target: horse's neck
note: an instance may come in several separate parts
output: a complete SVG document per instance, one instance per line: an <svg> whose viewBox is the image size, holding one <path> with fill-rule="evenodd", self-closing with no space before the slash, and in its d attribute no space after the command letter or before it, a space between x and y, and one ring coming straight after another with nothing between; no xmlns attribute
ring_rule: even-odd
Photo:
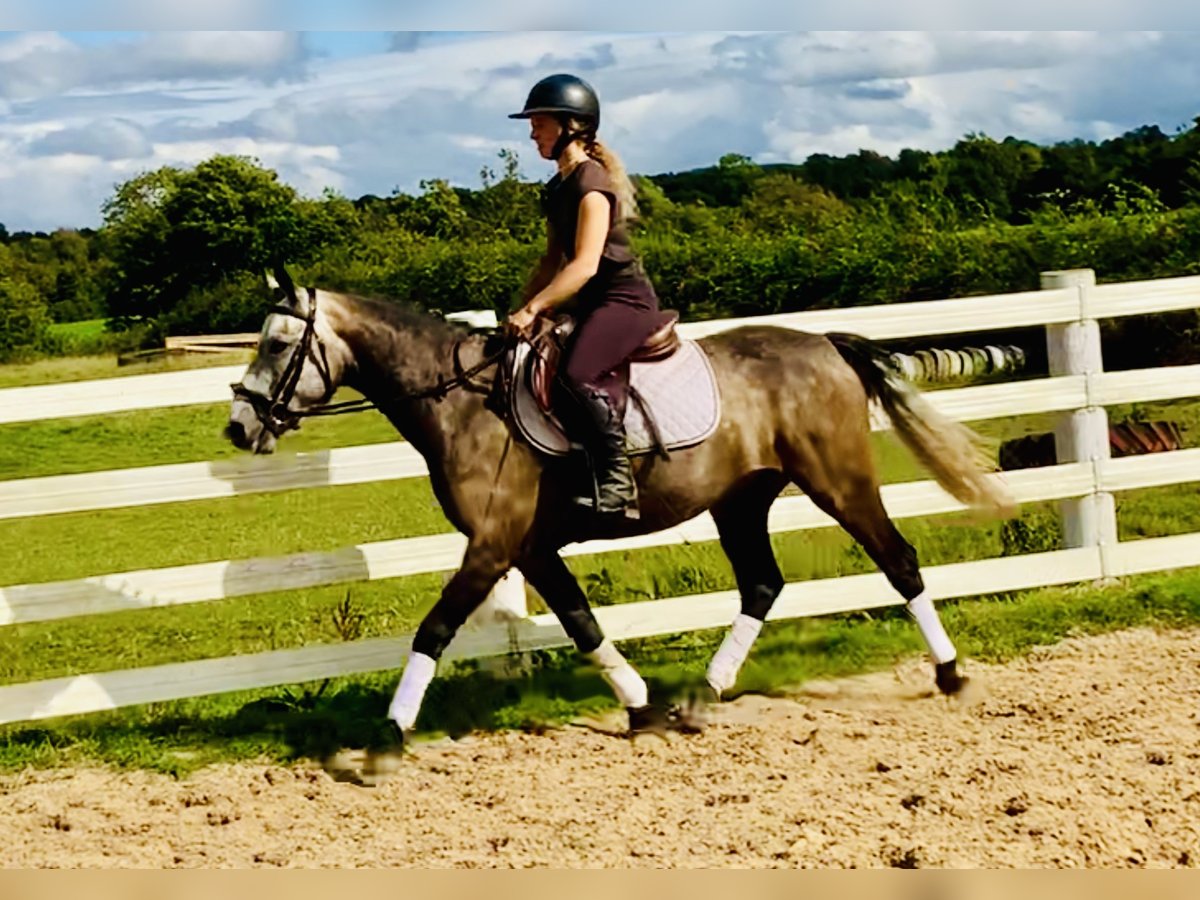
<svg viewBox="0 0 1200 900"><path fill-rule="evenodd" d="M452 442L454 433L467 426L477 414L486 414L479 396L460 388L448 393L443 400L407 400L405 396L423 391L453 377L455 345L461 340L460 359L465 368L482 358L482 342L477 339L463 339L460 333L431 322L429 327L409 329L356 316L343 334L354 354L354 365L347 373L346 384L360 392L383 413L406 440L425 457L432 470Z"/></svg>

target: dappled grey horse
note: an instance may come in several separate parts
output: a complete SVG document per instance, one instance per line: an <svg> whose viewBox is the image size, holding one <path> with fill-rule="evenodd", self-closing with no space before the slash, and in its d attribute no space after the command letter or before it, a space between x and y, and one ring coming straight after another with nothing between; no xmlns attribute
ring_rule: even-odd
<svg viewBox="0 0 1200 900"><path fill-rule="evenodd" d="M486 340L424 313L390 302L314 289L297 291L281 268L276 269L275 303L264 324L256 356L235 389L226 435L239 448L265 454L307 414L327 410L338 386L351 386L382 412L426 460L434 493L450 522L469 539L463 562L419 627L388 715L402 735L413 727L439 658L458 630L509 568L517 568L547 603L578 650L595 664L629 713L631 731L662 727L662 704L650 704L646 683L601 631L581 588L558 554L567 543L656 532L710 510L741 595L741 610L708 667L706 680L717 697L731 688L784 582L768 537L768 510L788 483L797 485L861 545L906 602L933 658L936 685L944 693L956 693L966 681L956 669L956 654L924 587L916 553L885 513L869 441L868 400L878 400L900 437L950 494L971 508L995 512L1012 508L1001 487L986 475L987 464L973 431L940 415L897 373L881 346L851 334L818 335L769 326L742 326L701 340L724 400L718 430L696 447L634 461L641 518L598 523L572 508L562 470L513 436L479 391L455 390L492 363Z"/></svg>

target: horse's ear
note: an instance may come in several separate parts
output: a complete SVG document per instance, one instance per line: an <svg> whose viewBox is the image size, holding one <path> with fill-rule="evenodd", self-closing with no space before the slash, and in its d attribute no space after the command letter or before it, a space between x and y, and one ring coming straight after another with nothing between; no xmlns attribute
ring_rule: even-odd
<svg viewBox="0 0 1200 900"><path fill-rule="evenodd" d="M264 271L264 280L265 294L272 302L277 303L284 299L284 291L274 276L269 272Z"/></svg>
<svg viewBox="0 0 1200 900"><path fill-rule="evenodd" d="M296 293L295 286L290 276L287 272L282 262L276 262L273 268L274 279L277 285L283 289L288 299L294 306L298 306L298 300Z"/></svg>

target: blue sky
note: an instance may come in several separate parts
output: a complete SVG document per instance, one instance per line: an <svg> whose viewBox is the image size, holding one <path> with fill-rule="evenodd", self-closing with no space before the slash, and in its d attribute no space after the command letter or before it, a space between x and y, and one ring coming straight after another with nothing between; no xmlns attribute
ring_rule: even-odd
<svg viewBox="0 0 1200 900"><path fill-rule="evenodd" d="M1195 32L431 32L38 32L0 32L0 220L9 230L96 226L115 184L162 165L190 166L218 152L254 156L306 195L331 188L350 196L418 190L421 180L440 177L473 187L503 147L519 151L525 177L546 178L552 171L533 152L524 124L506 119L536 79L555 71L575 71L597 86L605 110L602 132L635 172L650 174L710 164L726 152L741 152L763 162L801 161L814 152L848 154L865 147L892 155L907 146L941 150L971 131L1036 140L1103 139L1148 122L1173 132L1200 114L1200 59Z"/></svg>

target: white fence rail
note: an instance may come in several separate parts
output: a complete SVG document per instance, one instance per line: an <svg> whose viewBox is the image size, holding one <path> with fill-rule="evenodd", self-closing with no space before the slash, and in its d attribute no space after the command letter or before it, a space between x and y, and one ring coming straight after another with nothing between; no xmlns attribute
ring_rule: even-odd
<svg viewBox="0 0 1200 900"><path fill-rule="evenodd" d="M455 570L467 544L458 532L367 543L328 552L314 552L125 572L65 581L28 584L0 588L0 625L202 602L262 593ZM1011 492L1020 503L1084 497L1096 491L1113 492L1200 480L1200 448L1106 461L1098 466L1084 462L1014 471L1004 477ZM652 534L616 540L587 542L564 548L564 556L579 556L717 540L715 524L707 512L675 528ZM881 493L890 516L897 519L946 514L965 509L933 481L885 485ZM781 498L772 508L768 524L771 534L834 526L836 524L805 496Z"/></svg>
<svg viewBox="0 0 1200 900"><path fill-rule="evenodd" d="M966 421L1043 412L1060 412L1059 465L1002 475L1019 501L1067 500L1068 548L1047 553L932 567L923 571L936 598L968 596L1200 564L1200 533L1120 543L1104 499L1119 491L1200 480L1200 449L1108 460L1105 405L1200 396L1200 365L1103 373L1095 319L1200 307L1200 277L1096 286L1088 273L1047 273L1044 291L984 297L685 324L684 334L696 338L746 324L774 324L811 331L849 331L880 339L1046 325L1054 375L1048 378L932 392L926 396L945 414ZM444 534L365 544L332 552L203 564L0 588L0 625L197 602L262 592L454 569L466 544L460 534ZM416 477L428 474L424 462L408 445L399 442L260 459L248 458L0 482L0 519L235 496L240 494ZM0 687L0 722L10 722L400 667L408 651L407 636L208 660ZM224 367L90 382L0 390L0 424L203 403L225 403L243 367ZM603 627L616 641L726 625L738 610L736 591L616 605L596 611ZM789 584L772 610L773 619L866 609L900 602L880 574ZM447 654L461 658L507 653L515 639L524 650L563 645L568 641L551 616L534 616L512 625L463 630ZM885 486L885 504L896 518L946 513L962 508L931 481ZM706 514L667 532L619 541L586 543L567 548L574 555L714 540L715 526ZM806 497L786 497L775 505L769 525L774 533L831 525Z"/></svg>
<svg viewBox="0 0 1200 900"><path fill-rule="evenodd" d="M1186 278L1096 286L1083 299L1077 290L1068 288L969 298L781 314L749 318L684 323L679 329L683 336L694 339L749 324L768 324L814 332L847 331L880 340L1061 324L1092 318L1108 318L1195 308L1200 304L1200 276ZM241 378L245 366L225 366L154 375L142 375L66 384L0 389L0 424L186 405L225 403L230 399L229 385Z"/></svg>
<svg viewBox="0 0 1200 900"><path fill-rule="evenodd" d="M236 495L409 478L428 474L424 459L404 441L266 457L242 456L225 460L0 481L0 520L72 512L229 497ZM1056 378L941 390L926 395L940 412L965 422L1040 412L1060 412L1081 407L1090 395L1100 405L1175 399L1200 395L1200 364ZM886 419L876 417L872 426L879 431L891 427Z"/></svg>

